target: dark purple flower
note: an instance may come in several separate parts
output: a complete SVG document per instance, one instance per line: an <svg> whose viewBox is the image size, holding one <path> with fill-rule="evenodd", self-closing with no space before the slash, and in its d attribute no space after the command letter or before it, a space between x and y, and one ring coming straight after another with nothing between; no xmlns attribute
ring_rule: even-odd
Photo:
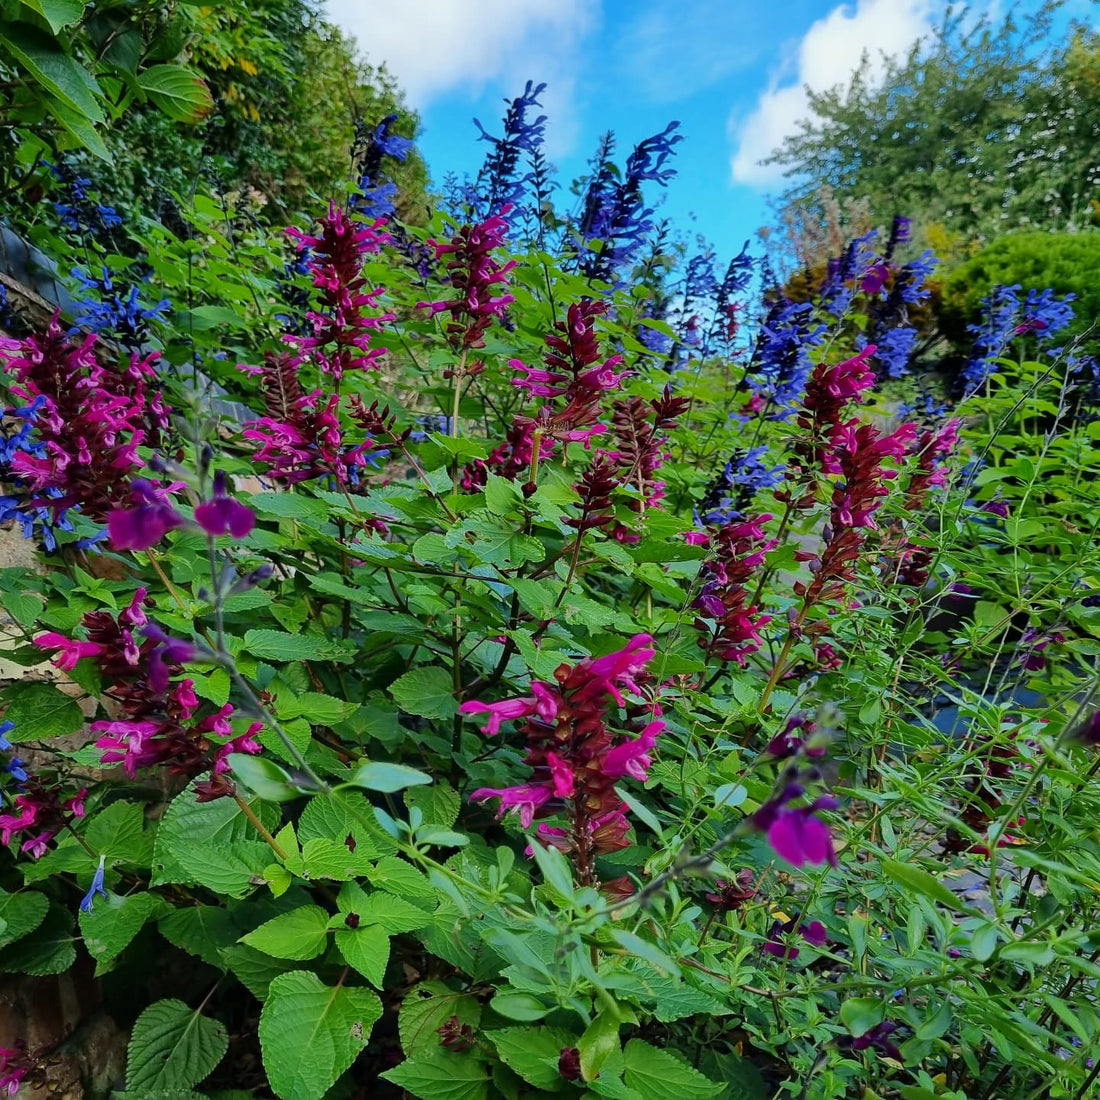
<svg viewBox="0 0 1100 1100"><path fill-rule="evenodd" d="M224 472L219 471L215 476L213 497L197 506L195 510L195 520L209 535L216 536L228 534L237 539L243 539L251 533L255 523L255 516L251 509L235 500L227 495L227 482Z"/></svg>
<svg viewBox="0 0 1100 1100"><path fill-rule="evenodd" d="M154 623L149 623L140 631L144 636L153 640L156 644L149 657L148 674L148 681L151 688L158 693L167 692L170 676L179 671L177 666L194 660L195 650L191 644L180 639L172 638Z"/></svg>
<svg viewBox="0 0 1100 1100"><path fill-rule="evenodd" d="M804 795L802 785L792 781L778 796L764 803L750 819L755 827L767 833L769 842L779 856L795 866L828 863L835 868L838 864L828 826L814 815L817 811L835 809L840 804L829 795L820 796L808 805L792 809L786 805Z"/></svg>
<svg viewBox="0 0 1100 1100"><path fill-rule="evenodd" d="M113 509L108 516L108 534L113 547L117 550L145 550L161 541L168 532L182 525L185 521L169 501L167 491L162 487L139 477L133 481L131 487L131 507Z"/></svg>
<svg viewBox="0 0 1100 1100"><path fill-rule="evenodd" d="M791 919L783 923L777 921L773 923L768 939L763 946L764 951L775 956L791 959L798 957L800 950L787 942L783 937L795 931L796 919ZM827 930L821 922L816 920L806 924L802 924L797 927L797 931L807 943L816 948L823 947L827 940Z"/></svg>
<svg viewBox="0 0 1100 1100"><path fill-rule="evenodd" d="M898 1047L888 1038L896 1029L897 1025L891 1021L884 1021L869 1030L862 1035L850 1040L847 1045L853 1051L872 1049L899 1062L904 1060Z"/></svg>

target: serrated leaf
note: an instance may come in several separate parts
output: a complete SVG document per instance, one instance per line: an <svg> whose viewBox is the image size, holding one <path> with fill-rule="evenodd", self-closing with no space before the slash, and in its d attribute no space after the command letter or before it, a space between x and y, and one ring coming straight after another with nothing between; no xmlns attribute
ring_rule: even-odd
<svg viewBox="0 0 1100 1100"><path fill-rule="evenodd" d="M417 930L431 923L431 915L424 910L403 899L382 891L375 891L369 894L355 883L347 883L341 889L338 898L338 905L341 913L356 913L361 925L378 924L391 935Z"/></svg>
<svg viewBox="0 0 1100 1100"><path fill-rule="evenodd" d="M156 1002L145 1009L134 1024L127 1055L126 1089L147 1095L159 1089L190 1089L210 1074L228 1050L228 1036L221 1022L203 1016L180 1000L168 999Z"/></svg>
<svg viewBox="0 0 1100 1100"><path fill-rule="evenodd" d="M9 740L16 743L45 739L75 733L83 727L84 717L77 702L52 684L43 682L24 682L8 688L6 694L9 702L4 718L15 723L15 728L7 735Z"/></svg>
<svg viewBox="0 0 1100 1100"><path fill-rule="evenodd" d="M351 647L344 643L315 635L290 634L280 631L268 629L256 629L247 631L244 637L244 647L247 652L259 659L283 663L305 660L344 662L350 661L355 657Z"/></svg>
<svg viewBox="0 0 1100 1100"><path fill-rule="evenodd" d="M378 837L372 828L355 817L345 803L350 803L357 808L364 817L371 818L372 808L363 796L357 793L342 792L339 797L316 796L310 799L298 822L298 839L304 846L307 841L315 838L328 840L354 847L354 855L358 858L372 859L379 854Z"/></svg>
<svg viewBox="0 0 1100 1100"><path fill-rule="evenodd" d="M78 919L85 947L97 961L97 974L103 973L138 933L152 914L157 902L147 892L123 897L108 891L107 898L96 896L91 912L79 911Z"/></svg>
<svg viewBox="0 0 1100 1100"><path fill-rule="evenodd" d="M561 1076L558 1066L562 1048L577 1046L578 1036L562 1028L542 1026L538 1027L515 1027L496 1030L487 1033L501 1058L510 1068L526 1081L538 1088L554 1089L561 1083Z"/></svg>
<svg viewBox="0 0 1100 1100"><path fill-rule="evenodd" d="M378 860L367 874L371 885L400 896L430 898L435 896L435 890L425 875L407 862L395 856L387 856Z"/></svg>
<svg viewBox="0 0 1100 1100"><path fill-rule="evenodd" d="M139 73L138 82L157 106L172 118L185 123L198 122L212 110L213 102L209 88L196 72L182 65L166 63L152 66Z"/></svg>
<svg viewBox="0 0 1100 1100"><path fill-rule="evenodd" d="M21 973L33 976L43 976L63 973L71 967L76 957L75 941L72 916L67 910L56 904L51 905L45 917L35 929L15 943L0 951L0 973Z"/></svg>
<svg viewBox="0 0 1100 1100"><path fill-rule="evenodd" d="M461 801L457 792L445 781L441 780L429 787L418 787L407 789L402 797L407 807L419 809L423 816L424 824L450 828L457 820L461 806Z"/></svg>
<svg viewBox="0 0 1100 1100"><path fill-rule="evenodd" d="M385 930L376 925L366 925L353 930L349 929L335 932L335 942L346 962L353 967L377 988L382 989L384 976L390 953L390 940Z"/></svg>
<svg viewBox="0 0 1100 1100"><path fill-rule="evenodd" d="M448 1051L438 1048L426 1056L408 1060L379 1075L421 1100L487 1100L489 1093L489 1078L486 1063L467 1054Z"/></svg>
<svg viewBox="0 0 1100 1100"><path fill-rule="evenodd" d="M481 1015L481 1006L473 995L454 991L442 981L430 980L414 986L402 1000L398 1015L398 1028L402 1048L408 1058L418 1058L421 1052L430 1053L438 1048L437 1028L453 1016L474 1030L479 1026Z"/></svg>
<svg viewBox="0 0 1100 1100"><path fill-rule="evenodd" d="M389 686L389 691L400 708L408 713L428 718L439 719L452 718L458 711L458 704L454 697L454 687L451 675L443 668L432 666L412 669L400 677Z"/></svg>
<svg viewBox="0 0 1100 1100"><path fill-rule="evenodd" d="M273 918L241 938L241 942L276 958L298 960L314 958L323 951L327 944L328 914L317 905L302 906Z"/></svg>
<svg viewBox="0 0 1100 1100"><path fill-rule="evenodd" d="M180 907L158 921L158 929L168 941L183 950L198 957L218 969L224 970L228 967L221 953L221 949L236 943L242 930L233 914L221 907L209 905Z"/></svg>
<svg viewBox="0 0 1100 1100"><path fill-rule="evenodd" d="M273 1091L283 1100L320 1100L340 1075L348 1069L366 1045L373 1025L382 1013L382 1006L376 995L365 988L327 987L312 973L299 970L277 976L272 982L260 1017L259 1034L265 1068Z"/></svg>
<svg viewBox="0 0 1100 1100"><path fill-rule="evenodd" d="M701 1073L668 1052L657 1048L639 1039L631 1039L623 1051L625 1068L624 1077L626 1084L637 1093L642 1100L667 1100L671 1095L680 1100L703 1100L722 1091L724 1086L711 1081Z"/></svg>
<svg viewBox="0 0 1100 1100"><path fill-rule="evenodd" d="M157 831L153 863L153 885L176 883L198 884L233 897L244 896L262 882L262 870L271 860L271 850L266 844L255 839L255 831L234 800L224 799L203 803L196 802L193 788L189 787L174 798ZM256 799L252 808L268 826L273 825L278 811L272 806Z"/></svg>
<svg viewBox="0 0 1100 1100"><path fill-rule="evenodd" d="M275 959L246 945L236 944L219 950L223 963L260 1002L264 1001L268 995L270 984L277 976L297 969L293 962Z"/></svg>
<svg viewBox="0 0 1100 1100"><path fill-rule="evenodd" d="M92 75L63 50L57 40L33 25L20 22L6 22L0 32L0 47L5 47L11 54L50 94L94 123L102 123L105 117L96 98L102 94Z"/></svg>
<svg viewBox="0 0 1100 1100"><path fill-rule="evenodd" d="M25 891L18 893L8 893L0 890L0 920L4 925L0 932L0 949L12 944L33 932L41 925L47 914L49 907L49 902L45 895L35 891Z"/></svg>

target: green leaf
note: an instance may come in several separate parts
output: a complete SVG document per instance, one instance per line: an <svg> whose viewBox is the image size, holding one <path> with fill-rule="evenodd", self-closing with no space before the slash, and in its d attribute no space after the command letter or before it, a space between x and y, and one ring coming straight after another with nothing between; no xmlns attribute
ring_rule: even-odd
<svg viewBox="0 0 1100 1100"><path fill-rule="evenodd" d="M297 969L292 962L275 959L247 946L237 944L219 950L223 962L250 992L261 1002L267 999L271 982L280 975Z"/></svg>
<svg viewBox="0 0 1100 1100"><path fill-rule="evenodd" d="M228 1038L225 1028L220 1022L203 1016L180 1000L169 999L156 1002L145 1009L134 1024L127 1055L126 1088L146 1096L158 1089L190 1089L208 1076L223 1058L228 1048Z"/></svg>
<svg viewBox="0 0 1100 1100"><path fill-rule="evenodd" d="M193 71L182 65L166 63L152 66L139 73L138 82L158 107L172 118L185 123L198 122L213 109L212 96L205 82Z"/></svg>
<svg viewBox="0 0 1100 1100"><path fill-rule="evenodd" d="M337 931L335 935L336 944L347 963L352 966L378 989L382 989L384 976L390 953L390 940L385 930L376 925L366 925L353 930Z"/></svg>
<svg viewBox="0 0 1100 1100"><path fill-rule="evenodd" d="M349 645L316 635L296 635L269 629L254 629L246 632L244 639L244 648L252 655L263 660L278 662L290 662L304 660L347 662L353 660L354 654Z"/></svg>
<svg viewBox="0 0 1100 1100"><path fill-rule="evenodd" d="M426 1056L408 1060L379 1075L421 1100L487 1100L489 1093L488 1069L484 1061L470 1055L446 1050L438 1047Z"/></svg>
<svg viewBox="0 0 1100 1100"><path fill-rule="evenodd" d="M439 719L452 718L458 711L458 705L454 697L454 687L450 673L442 668L433 666L415 668L401 676L389 686L389 691L400 708L408 713L428 718Z"/></svg>
<svg viewBox="0 0 1100 1100"><path fill-rule="evenodd" d="M323 951L327 943L328 914L320 906L310 905L297 908L267 921L253 931L242 937L240 941L276 958L298 960L314 958Z"/></svg>
<svg viewBox="0 0 1100 1100"><path fill-rule="evenodd" d="M49 908L49 903L46 896L36 891L26 891L18 893L7 893L0 890L0 920L4 925L0 932L0 949L28 935L40 926L45 918Z"/></svg>
<svg viewBox="0 0 1100 1100"><path fill-rule="evenodd" d="M461 806L459 795L449 784L442 780L429 787L419 787L407 789L403 797L406 807L420 809L425 824L449 828L456 822Z"/></svg>
<svg viewBox="0 0 1100 1100"><path fill-rule="evenodd" d="M501 1016L510 1019L525 1022L532 1022L543 1018L553 1010L553 1006L547 1005L531 994L503 992L495 995L490 1002L490 1007Z"/></svg>
<svg viewBox="0 0 1100 1100"><path fill-rule="evenodd" d="M481 1006L474 995L454 991L442 981L430 980L414 986L403 998L398 1015L398 1027L402 1049L409 1058L419 1058L421 1052L429 1054L438 1049L438 1037L435 1030L454 1015L463 1023L476 1030L480 1022Z"/></svg>
<svg viewBox="0 0 1100 1100"><path fill-rule="evenodd" d="M55 35L63 28L76 22L80 19L86 6L83 0L20 0L23 4L44 18Z"/></svg>
<svg viewBox="0 0 1100 1100"><path fill-rule="evenodd" d="M51 905L45 917L35 929L16 943L0 951L0 972L13 972L36 976L53 975L63 973L71 967L76 957L71 913L57 904Z"/></svg>
<svg viewBox="0 0 1100 1100"><path fill-rule="evenodd" d="M79 911L78 918L85 946L97 963L97 976L109 969L114 960L138 933L152 914L157 904L153 896L145 892L124 897L109 892L107 898L96 896L91 912Z"/></svg>
<svg viewBox="0 0 1100 1100"><path fill-rule="evenodd" d="M97 97L103 95L91 74L64 52L57 40L35 26L20 22L6 22L0 32L0 47L6 48L19 64L23 66L46 91L94 123L103 123L104 116Z"/></svg>
<svg viewBox="0 0 1100 1100"><path fill-rule="evenodd" d="M221 949L236 943L243 931L234 915L224 908L210 905L180 907L158 921L158 929L168 941L183 950L197 956L215 968L225 970L227 965L221 954Z"/></svg>
<svg viewBox="0 0 1100 1100"><path fill-rule="evenodd" d="M913 865L890 860L881 860L879 865L885 874L899 884L956 911L977 915L977 911L966 905L944 884L927 871Z"/></svg>
<svg viewBox="0 0 1100 1100"><path fill-rule="evenodd" d="M723 1091L723 1085L712 1082L701 1073L664 1050L658 1049L639 1039L632 1039L624 1048L625 1080L627 1085L637 1093L642 1100L666 1100L673 1096L680 1100L702 1100Z"/></svg>
<svg viewBox="0 0 1100 1100"><path fill-rule="evenodd" d="M986 923L978 926L971 935L971 954L978 962L984 962L988 960L996 949L999 934L996 925Z"/></svg>
<svg viewBox="0 0 1100 1100"><path fill-rule="evenodd" d="M562 1028L550 1027L512 1027L486 1033L495 1046L502 1060L523 1079L538 1088L554 1090L558 1087L562 1079L558 1066L562 1048L577 1046L578 1039L576 1035Z"/></svg>
<svg viewBox="0 0 1100 1100"><path fill-rule="evenodd" d="M260 1017L259 1034L265 1068L273 1091L283 1100L320 1100L341 1074L347 1070L366 1045L374 1023L382 1013L381 1003L375 994L364 988L327 987L312 972L292 971L273 979Z"/></svg>
<svg viewBox="0 0 1100 1100"><path fill-rule="evenodd" d="M881 999L872 997L847 998L842 1004L839 1011L840 1020L854 1036L862 1035L883 1021L885 1011L885 1007Z"/></svg>
<svg viewBox="0 0 1100 1100"><path fill-rule="evenodd" d="M8 687L6 694L10 702L4 718L15 723L15 727L8 736L11 741L19 743L56 737L76 732L83 727L83 715L77 702L52 684L43 682L25 682Z"/></svg>
<svg viewBox="0 0 1100 1100"><path fill-rule="evenodd" d="M405 765L378 761L368 761L360 764L346 782L352 785L383 793L392 793L413 786L430 784L433 778L426 773Z"/></svg>
<svg viewBox="0 0 1100 1100"><path fill-rule="evenodd" d="M243 785L265 800L277 802L291 801L302 796L302 792L292 785L289 774L274 762L264 757L259 757L245 753L232 753L227 758L230 769Z"/></svg>
<svg viewBox="0 0 1100 1100"><path fill-rule="evenodd" d="M405 897L431 898L437 893L426 876L406 861L395 856L386 856L379 860L367 873L371 885L391 893Z"/></svg>
<svg viewBox="0 0 1100 1100"><path fill-rule="evenodd" d="M577 1045L579 1050L582 1075L585 1081L591 1081L598 1076L602 1067L609 1057L621 1050L619 1037L620 1019L617 1012L605 1010L598 1014L585 1030Z"/></svg>
<svg viewBox="0 0 1100 1100"><path fill-rule="evenodd" d="M173 799L157 831L154 853L152 885L157 886L172 883L204 885L218 893L239 897L251 892L262 879L262 871L271 861L271 849L264 843L255 839L255 831L234 800L221 799L205 803L196 802L193 788L189 787ZM268 826L274 823L274 816L277 812L273 806L257 801L251 805Z"/></svg>
<svg viewBox="0 0 1100 1100"><path fill-rule="evenodd" d="M338 899L340 913L354 913L359 917L361 925L378 924L391 935L417 930L431 923L430 914L405 900L381 891L375 891L368 894L355 883L347 883L341 889Z"/></svg>

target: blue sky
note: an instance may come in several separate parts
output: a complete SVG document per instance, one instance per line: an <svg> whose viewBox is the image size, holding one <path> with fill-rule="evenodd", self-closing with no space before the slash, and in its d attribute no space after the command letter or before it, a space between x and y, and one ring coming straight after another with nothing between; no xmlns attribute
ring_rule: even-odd
<svg viewBox="0 0 1100 1100"><path fill-rule="evenodd" d="M768 220L767 197L782 187L782 176L757 164L806 113L803 85L821 89L846 80L866 49L872 58L905 50L932 27L943 6L942 0L684 0L507 0L402 0L381 10L370 0L328 0L329 17L355 36L367 61L387 64L424 122L420 145L437 183L447 171L475 174L489 145L478 142L473 117L498 134L506 100L520 93L527 79L546 82L547 150L565 192L558 204L568 204L568 184L582 173L601 133L615 130L621 162L633 144L678 118L685 140L677 146L676 176L665 191L650 192L685 237L701 232L726 260Z"/></svg>

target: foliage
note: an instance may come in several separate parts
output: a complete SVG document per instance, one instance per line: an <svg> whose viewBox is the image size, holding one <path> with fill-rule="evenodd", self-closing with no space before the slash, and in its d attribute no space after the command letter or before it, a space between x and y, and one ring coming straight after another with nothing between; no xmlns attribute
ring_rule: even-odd
<svg viewBox="0 0 1100 1100"><path fill-rule="evenodd" d="M1010 234L992 241L954 271L944 285L941 321L948 334L960 342L965 340L965 326L978 320L982 302L998 286L1019 285L1024 291L1050 289L1060 296L1072 295L1076 317L1059 335L1059 340L1067 343L1086 334L1100 315L1100 291L1092 276L1100 261L1100 233L1067 234L1034 232Z"/></svg>
<svg viewBox="0 0 1100 1100"><path fill-rule="evenodd" d="M918 212L920 225L959 235L958 250L975 238L991 239L1006 230L1035 227L1058 231L1090 225L1098 195L1093 153L1100 136L1094 89L1099 55L1095 33L1083 27L1061 34L1061 3L1048 3L1030 17L1011 7L1001 20L951 8L930 40L915 45L906 56L883 59L883 73L876 76L869 57L848 85L809 95L813 113L771 158L793 177L782 206L808 213L788 215L796 220L813 220L824 187L839 201L868 200L875 221L882 222L899 213Z"/></svg>
<svg viewBox="0 0 1100 1100"><path fill-rule="evenodd" d="M64 232L38 236L65 265L82 265L80 316L2 343L4 513L37 542L39 569L0 569L7 659L53 675L12 681L0 701L0 972L46 976L94 960L107 1009L131 1030L124 1095L223 1095L230 1089L298 1100L395 1089L426 1100L552 1095L621 1097L1086 1097L1097 1033L1096 662L1100 649L1096 435L1082 365L1054 356L1026 325L980 347L983 377L949 409L913 395L914 312L925 303L933 256L907 253L908 221L850 242L797 301L771 293L757 324L746 301L753 261L735 256L720 279L707 251L672 271L646 190L670 182L673 127L636 145L620 178L607 141L577 218L547 210L538 167L503 158L465 197L471 220L437 212L425 228L335 202L283 240L226 198L198 193L173 225L118 215L85 179ZM53 1050L0 1050L0 1086L48 1082ZM406 150L380 121L369 139L396 162ZM1057 315L1063 304L1045 296L1024 320Z"/></svg>

